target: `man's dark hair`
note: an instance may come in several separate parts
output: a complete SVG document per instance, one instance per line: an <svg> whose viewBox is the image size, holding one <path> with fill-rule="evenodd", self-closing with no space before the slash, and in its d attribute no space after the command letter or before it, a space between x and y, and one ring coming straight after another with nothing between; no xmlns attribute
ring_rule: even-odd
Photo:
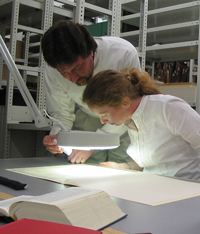
<svg viewBox="0 0 200 234"><path fill-rule="evenodd" d="M56 68L58 65L62 65L66 64L70 65L74 63L81 55L84 59L90 55L91 51L95 52L97 48L97 44L92 36L85 26L83 25L66 20L61 20L56 23L47 30L42 38L41 45L45 61L52 67Z"/></svg>

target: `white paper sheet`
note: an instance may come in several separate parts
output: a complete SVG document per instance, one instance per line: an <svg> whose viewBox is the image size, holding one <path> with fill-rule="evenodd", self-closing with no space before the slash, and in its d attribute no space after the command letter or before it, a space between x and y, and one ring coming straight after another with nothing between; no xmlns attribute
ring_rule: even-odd
<svg viewBox="0 0 200 234"><path fill-rule="evenodd" d="M144 172L136 172L129 170L122 170L105 167L82 164L74 165L39 167L7 169L11 171L35 177L49 180L65 184L71 184L94 189L98 189L106 191L111 196L120 198L145 204L154 206L175 201L197 196L200 196L200 184L198 183L185 181Z"/></svg>

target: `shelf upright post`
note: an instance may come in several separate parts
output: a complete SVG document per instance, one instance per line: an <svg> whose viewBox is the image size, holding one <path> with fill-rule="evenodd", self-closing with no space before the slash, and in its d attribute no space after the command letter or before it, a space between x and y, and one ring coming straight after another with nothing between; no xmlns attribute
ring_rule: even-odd
<svg viewBox="0 0 200 234"><path fill-rule="evenodd" d="M25 66L28 66L28 57L30 42L30 32L25 32L24 37L24 45L25 43L24 50L24 54L23 59L24 57L24 61L23 65ZM27 71L25 70L22 71L24 81L26 84L27 76Z"/></svg>
<svg viewBox="0 0 200 234"><path fill-rule="evenodd" d="M42 53L41 46L40 48L39 67L39 81L37 87L37 105L40 110L43 110L45 107L46 109L46 102L44 86L44 78L45 62ZM43 7L42 22L41 29L43 30L43 34L52 24L53 18L53 0L45 0L44 3Z"/></svg>
<svg viewBox="0 0 200 234"><path fill-rule="evenodd" d="M39 79L37 83L37 102L36 100L37 105L40 110L46 109L46 100L45 91L44 87L45 87L44 75L45 67L45 63L42 52L41 47L40 48L39 67L39 75L38 77ZM41 28L43 31L44 32L52 25L53 21L53 14L54 0L45 0L44 3L43 7L42 20ZM45 155L44 147L41 148L42 142L45 135L45 132L43 131L37 131L36 142L36 157L41 157Z"/></svg>
<svg viewBox="0 0 200 234"><path fill-rule="evenodd" d="M3 80L2 82L3 78L3 59L4 58L0 57L0 76L1 74L0 81L0 88L2 88L2 86ZM4 37L5 39L5 24L4 24L0 22L0 33L3 39Z"/></svg>
<svg viewBox="0 0 200 234"><path fill-rule="evenodd" d="M196 110L200 115L200 79L199 81L200 77L200 24L199 24L199 28L198 33L199 33L198 40L199 40L198 45L198 57L197 72L197 86L196 101ZM200 4L199 7L199 21L200 22L200 8Z"/></svg>
<svg viewBox="0 0 200 234"><path fill-rule="evenodd" d="M109 0L109 10L113 11L112 12L112 16L109 16L108 19L108 29L107 31L109 36L115 36L119 37L120 35L120 23L121 11L121 7L120 0Z"/></svg>
<svg viewBox="0 0 200 234"><path fill-rule="evenodd" d="M10 130L8 130L7 125L8 122L11 121L12 115L13 94L14 84L14 80L11 74L9 74L9 78L7 82L6 102L6 108L7 106L6 112L5 135L4 140L5 138L5 142L3 150L3 156L4 158L8 158L10 154ZM12 9L11 22L10 41L10 51L11 55L15 62L16 45L17 39L17 29L19 13L20 0L16 0L12 2Z"/></svg>
<svg viewBox="0 0 200 234"><path fill-rule="evenodd" d="M5 128L5 107L0 105L0 149L4 149L5 141L4 137L6 136L4 136ZM3 70L3 59L1 55L0 57L0 88L2 88ZM2 36L3 39L5 36L5 24L1 23L0 24L0 33Z"/></svg>
<svg viewBox="0 0 200 234"><path fill-rule="evenodd" d="M140 63L141 61L141 69L144 70L145 70L146 56L146 49L147 31L147 22L148 4L148 0L140 0L140 24L139 41L139 54L141 54Z"/></svg>
<svg viewBox="0 0 200 234"><path fill-rule="evenodd" d="M194 63L194 59L190 59L190 65L189 78L189 82L193 82L193 75Z"/></svg>
<svg viewBox="0 0 200 234"><path fill-rule="evenodd" d="M85 0L79 0L76 2L75 17L75 23L84 24L84 14L85 8L84 3L85 5Z"/></svg>

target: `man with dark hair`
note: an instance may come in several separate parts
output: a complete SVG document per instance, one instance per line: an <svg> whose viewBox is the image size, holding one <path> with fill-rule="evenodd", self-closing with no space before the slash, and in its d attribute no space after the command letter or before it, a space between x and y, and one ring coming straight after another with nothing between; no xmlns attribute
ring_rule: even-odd
<svg viewBox="0 0 200 234"><path fill-rule="evenodd" d="M119 71L126 67L135 67L140 68L139 58L136 50L134 46L126 40L116 37L105 36L93 38L87 28L83 25L67 21L60 21L53 25L43 36L41 45L45 61L47 62L45 73L47 108L49 113L52 117L57 119L64 124L67 129L73 129L87 131L102 131L112 133L120 134L120 145L117 149L96 151L86 151L74 150L69 155L68 160L73 163L80 163L89 162L98 163L104 161L126 162L130 162L130 157L126 154L126 150L130 142L125 125L115 126L107 123L102 125L98 117L93 114L89 109L86 104L82 103L82 94L90 78L101 70L111 69ZM53 126L49 136L45 136L43 142L47 149L54 154L63 152L61 148L55 145L54 140L57 136L60 127Z"/></svg>

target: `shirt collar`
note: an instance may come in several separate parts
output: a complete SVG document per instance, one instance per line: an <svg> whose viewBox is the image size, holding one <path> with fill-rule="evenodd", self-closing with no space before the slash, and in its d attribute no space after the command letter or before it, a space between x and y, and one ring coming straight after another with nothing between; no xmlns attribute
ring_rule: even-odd
<svg viewBox="0 0 200 234"><path fill-rule="evenodd" d="M133 119L138 116L140 116L143 112L145 107L146 107L149 97L149 95L145 96L143 96L138 107L135 111L132 116L132 120Z"/></svg>

